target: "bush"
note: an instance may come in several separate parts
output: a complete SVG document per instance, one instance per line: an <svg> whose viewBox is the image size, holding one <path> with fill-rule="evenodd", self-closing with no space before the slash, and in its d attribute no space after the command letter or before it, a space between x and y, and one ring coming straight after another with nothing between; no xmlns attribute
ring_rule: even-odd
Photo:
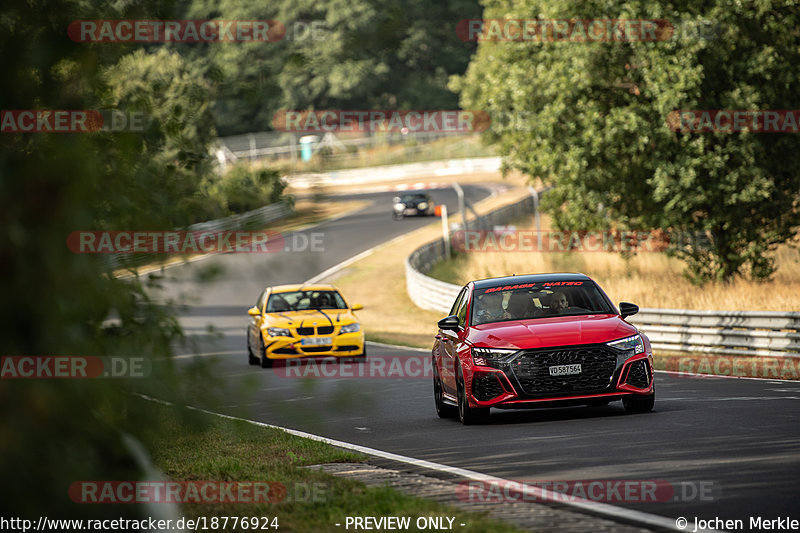
<svg viewBox="0 0 800 533"><path fill-rule="evenodd" d="M213 204L218 200L227 208L228 214L236 214L259 208L283 200L283 192L286 186L278 170L272 169L251 169L247 164L238 164L217 182L211 185L209 197Z"/></svg>

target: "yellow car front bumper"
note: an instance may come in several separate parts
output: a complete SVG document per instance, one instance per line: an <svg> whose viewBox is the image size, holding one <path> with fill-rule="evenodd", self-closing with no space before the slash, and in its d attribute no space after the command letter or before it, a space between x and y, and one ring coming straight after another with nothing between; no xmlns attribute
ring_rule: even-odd
<svg viewBox="0 0 800 533"><path fill-rule="evenodd" d="M270 359L289 359L303 357L330 357L351 357L363 354L365 342L363 330L356 332L333 335L317 335L297 337L277 337L265 336L264 343L266 356Z"/></svg>

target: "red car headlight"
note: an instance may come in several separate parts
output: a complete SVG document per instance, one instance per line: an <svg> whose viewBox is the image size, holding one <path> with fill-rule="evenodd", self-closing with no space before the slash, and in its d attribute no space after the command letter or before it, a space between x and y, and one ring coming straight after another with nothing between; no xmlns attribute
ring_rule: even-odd
<svg viewBox="0 0 800 533"><path fill-rule="evenodd" d="M645 350L644 344L641 335L636 335L607 343L606 345L618 352L620 356L624 357L626 359L630 357L644 352Z"/></svg>
<svg viewBox="0 0 800 533"><path fill-rule="evenodd" d="M505 359L509 356L518 352L520 350L512 349L486 348L480 348L472 347L471 352L474 364L480 366L487 366L487 363L492 362L498 362Z"/></svg>

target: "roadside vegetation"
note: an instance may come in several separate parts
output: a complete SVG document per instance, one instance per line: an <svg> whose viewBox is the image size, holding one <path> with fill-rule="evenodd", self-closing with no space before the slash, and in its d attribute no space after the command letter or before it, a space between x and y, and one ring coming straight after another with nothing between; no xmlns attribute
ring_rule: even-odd
<svg viewBox="0 0 800 533"><path fill-rule="evenodd" d="M461 522L467 523L469 532L515 532L519 530L476 513L469 513L428 500L409 496L388 487L368 488L361 482L340 478L314 469L312 465L342 462L352 463L366 461L366 456L308 439L294 436L280 430L256 426L245 422L221 418L199 412L159 406L154 413L161 422L159 431L148 436L146 442L152 454L152 462L172 480L254 481L275 483L275 503L209 503L181 505L182 515L188 518L215 517L278 517L279 531L308 532L342 532L345 516L412 516L412 525L418 516L454 516ZM225 531L252 531L253 528L229 528ZM414 526L408 531L418 531Z"/></svg>
<svg viewBox="0 0 800 533"><path fill-rule="evenodd" d="M704 127L678 111L701 110L795 110L799 86L791 66L800 63L800 34L793 30L800 19L796 6L781 0L734 4L726 0L707 1L680 0L664 5L648 1L572 0L553 2L542 0L486 0L483 19L530 17L531 12L544 21L577 18L666 19L675 30L652 41L525 43L491 38L481 41L465 75L453 77L450 86L461 93L461 107L481 109L508 120L493 121L485 136L488 142L496 143L506 165L554 187L543 199L543 206L559 230L661 229L686 234L705 233L714 243L710 247L693 245L677 252L689 279L698 284L739 280L769 280L777 268L775 250L795 237L800 227L800 174L791 156L800 149L800 137L794 119L779 132L763 133L742 127Z"/></svg>
<svg viewBox="0 0 800 533"><path fill-rule="evenodd" d="M709 283L699 287L687 277L681 260L664 252L640 252L636 254L626 254L615 252L562 252L542 253L526 251L513 252L487 251L461 252L451 260L437 263L427 275L453 284L463 284L471 280L508 275L547 272L578 272L588 275L597 281L614 302L629 301L646 308L671 308L704 310L783 311L800 309L800 253L795 245L783 244L768 255L776 266L776 272L770 279L761 281L742 278L737 278L728 283ZM533 220L527 219L514 224L519 231L533 230ZM542 216L542 232L551 230L550 217Z"/></svg>
<svg viewBox="0 0 800 533"><path fill-rule="evenodd" d="M192 210L194 221L201 222L253 210L271 204L283 202L293 206L293 197L283 195L288 184L281 178L281 174L277 169L263 168L255 168L246 163L239 163L229 169L222 175L211 174L201 184L201 190Z"/></svg>

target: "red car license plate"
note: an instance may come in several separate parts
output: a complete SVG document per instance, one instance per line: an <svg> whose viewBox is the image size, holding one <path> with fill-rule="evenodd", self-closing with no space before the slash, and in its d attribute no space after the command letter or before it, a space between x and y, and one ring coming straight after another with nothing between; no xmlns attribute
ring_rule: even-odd
<svg viewBox="0 0 800 533"><path fill-rule="evenodd" d="M570 364L568 365L558 365L549 367L549 374L552 376L559 376L579 374L581 373L581 364Z"/></svg>

